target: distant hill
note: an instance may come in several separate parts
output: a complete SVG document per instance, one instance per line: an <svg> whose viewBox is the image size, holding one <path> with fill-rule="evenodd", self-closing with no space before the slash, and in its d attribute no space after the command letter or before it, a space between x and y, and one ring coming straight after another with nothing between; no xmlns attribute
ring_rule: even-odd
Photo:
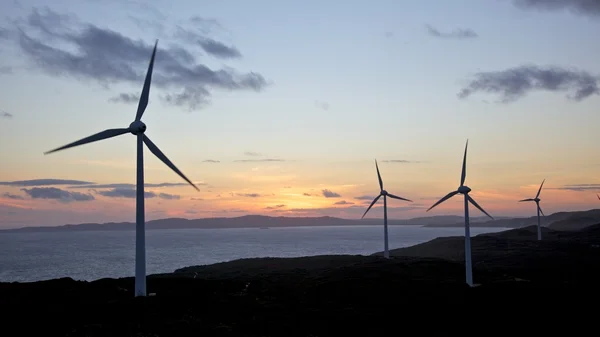
<svg viewBox="0 0 600 337"><path fill-rule="evenodd" d="M326 226L346 226L369 225L380 226L384 223L381 218L361 219L345 219L333 217L276 217L257 215L248 215L237 217L221 217L194 219L176 218L170 218L147 221L146 226L147 230L160 229L194 229L237 228L268 228L291 227ZM123 222L117 223L112 222L108 223L95 223L69 224L61 226L40 226L1 230L0 233L13 232L44 232L67 231L114 230L135 230L135 223L129 222ZM456 224L464 217L443 215L443 216L420 217L400 220L388 220L389 226L406 225L422 226L430 224L441 226L449 224ZM471 220L476 225L486 218L479 217Z"/></svg>
<svg viewBox="0 0 600 337"><path fill-rule="evenodd" d="M205 229L228 228L268 228L291 227L329 226L362 226L366 225L381 226L383 222L382 218L358 219L345 219L327 216L319 217L276 217L257 215L247 215L238 217L221 217L194 219L176 218L170 218L147 221L146 226L147 230L162 229ZM578 212L558 212L542 218L542 225L555 230L577 230L600 222L600 209ZM70 224L60 226L39 226L0 230L0 233L15 232L45 232L68 231L117 230L135 230L135 223L129 222L124 222L96 223ZM398 220L388 220L389 226L396 226L400 225L411 226L438 227L464 227L464 216L444 215L441 216L420 217ZM520 218L501 218L489 221L487 217L474 217L470 219L472 227L519 228L537 224L536 217Z"/></svg>

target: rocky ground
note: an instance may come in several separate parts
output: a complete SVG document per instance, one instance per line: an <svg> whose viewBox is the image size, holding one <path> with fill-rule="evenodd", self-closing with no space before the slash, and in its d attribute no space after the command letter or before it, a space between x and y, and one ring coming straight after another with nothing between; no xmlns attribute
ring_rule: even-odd
<svg viewBox="0 0 600 337"><path fill-rule="evenodd" d="M512 333L517 329L523 333L548 331L578 334L596 323L591 319L600 298L600 224L575 232L559 232L545 229L543 242L536 241L533 227L473 237L474 278L479 287L469 289L464 283L464 238L456 237L436 239L426 243L392 251L392 259L384 260L378 252L372 256L322 256L286 259L282 258L246 259L212 265L183 268L170 274L154 275L148 278L148 291L155 295L144 298L133 298L133 278L105 279L89 282L60 279L29 283L0 283L1 320L7 336L25 335L29 331L44 335L77 336L324 336L341 335L360 336L395 335L436 332L473 334Z"/></svg>

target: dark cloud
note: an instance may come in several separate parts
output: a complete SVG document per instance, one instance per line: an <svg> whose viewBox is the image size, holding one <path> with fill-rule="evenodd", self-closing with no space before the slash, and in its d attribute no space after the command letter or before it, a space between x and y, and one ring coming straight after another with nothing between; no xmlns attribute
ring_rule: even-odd
<svg viewBox="0 0 600 337"><path fill-rule="evenodd" d="M7 192L2 195L2 196L6 198L17 200L24 200L24 198L23 196L12 194Z"/></svg>
<svg viewBox="0 0 600 337"><path fill-rule="evenodd" d="M106 188L135 189L136 188L136 184L126 183L99 184L90 183L85 185L73 186L69 186L69 188L93 188L97 189ZM168 183L145 183L145 187L156 188L168 187L187 186L187 183ZM208 185L205 183L199 182L201 183L194 183L197 185Z"/></svg>
<svg viewBox="0 0 600 337"><path fill-rule="evenodd" d="M89 201L95 199L93 195L76 192L72 192L53 187L34 187L30 189L25 188L21 189L23 191L33 199L50 199L57 200L62 202L85 201Z"/></svg>
<svg viewBox="0 0 600 337"><path fill-rule="evenodd" d="M399 159L393 159L391 160L382 160L383 163L421 163L418 161L414 161Z"/></svg>
<svg viewBox="0 0 600 337"><path fill-rule="evenodd" d="M247 193L245 194L239 193L236 195L240 196L252 198L255 198L260 197L260 194L256 193Z"/></svg>
<svg viewBox="0 0 600 337"><path fill-rule="evenodd" d="M311 194L307 193L303 193L303 196L313 196Z"/></svg>
<svg viewBox="0 0 600 337"><path fill-rule="evenodd" d="M569 11L576 14L591 16L596 17L600 17L600 1L596 0L512 0L513 4L522 9L531 9L545 11Z"/></svg>
<svg viewBox="0 0 600 337"><path fill-rule="evenodd" d="M238 49L233 46L228 46L218 41L214 40L210 38L202 38L198 40L198 42L204 51L212 55L217 57L226 59L233 58L241 58L242 55Z"/></svg>
<svg viewBox="0 0 600 337"><path fill-rule="evenodd" d="M336 198L341 197L341 195L332 191L327 189L323 189L322 192L323 196L327 198Z"/></svg>
<svg viewBox="0 0 600 337"><path fill-rule="evenodd" d="M219 163L221 162L217 160L207 159L209 160L205 160L202 162L209 163Z"/></svg>
<svg viewBox="0 0 600 337"><path fill-rule="evenodd" d="M350 202L343 200L344 201L339 201L334 203L334 205L351 205L355 204L352 202Z"/></svg>
<svg viewBox="0 0 600 337"><path fill-rule="evenodd" d="M0 182L0 185L11 186L27 187L34 186L48 186L69 185L89 185L94 184L93 182L85 181L72 180L52 179L33 179L35 180L9 181Z"/></svg>
<svg viewBox="0 0 600 337"><path fill-rule="evenodd" d="M139 98L140 98L139 94L133 93L122 93L117 96L113 97L109 99L110 102L119 103L132 104L136 104L139 102Z"/></svg>
<svg viewBox="0 0 600 337"><path fill-rule="evenodd" d="M190 200L201 201L205 199L202 198L190 198Z"/></svg>
<svg viewBox="0 0 600 337"><path fill-rule="evenodd" d="M429 35L440 38L459 39L471 39L479 37L477 33L471 29L457 29L453 31L449 32L442 32L430 25L426 25L426 28Z"/></svg>
<svg viewBox="0 0 600 337"><path fill-rule="evenodd" d="M164 193L159 193L158 196L159 198L167 200L180 200L181 198L181 196L179 195Z"/></svg>
<svg viewBox="0 0 600 337"><path fill-rule="evenodd" d="M40 10L34 8L27 18L15 21L15 27L10 30L8 39L17 45L26 59L50 76L69 77L80 80L96 82L107 88L116 83L128 83L137 89L143 81L154 41L145 42L122 34L113 30L80 21L72 15L62 15L47 8ZM196 109L208 103L213 89L261 91L267 84L263 76L254 72L240 73L228 67L217 70L213 70L197 61L196 52L187 45L178 45L171 43L159 44L153 78L153 86L163 91L161 98L168 104L187 107L191 110ZM117 99L130 96L118 96Z"/></svg>
<svg viewBox="0 0 600 337"><path fill-rule="evenodd" d="M576 101L580 101L600 92L598 84L599 78L585 71L565 69L557 66L549 67L541 67L530 65L525 65L500 71L484 72L476 73L473 80L459 92L458 97L462 99L466 98L477 92L483 92L501 95L500 101L504 104L515 101L533 91L572 92L572 94L568 94L567 98Z"/></svg>
<svg viewBox="0 0 600 337"><path fill-rule="evenodd" d="M560 187L554 188L548 188L551 189L563 190L578 191L580 192L585 191L600 191L600 184L568 184L570 185L565 185Z"/></svg>
<svg viewBox="0 0 600 337"><path fill-rule="evenodd" d="M113 188L113 189L102 191L96 192L101 195L106 197L117 198L136 198L136 189L130 188ZM144 191L145 198L152 198L157 197L157 193L150 191Z"/></svg>
<svg viewBox="0 0 600 337"><path fill-rule="evenodd" d="M374 196L362 195L364 196L360 196L354 197L354 199L359 200L366 200L371 201L376 197Z"/></svg>
<svg viewBox="0 0 600 337"><path fill-rule="evenodd" d="M8 113L9 112L0 111L0 118L12 118L13 116L12 114Z"/></svg>
<svg viewBox="0 0 600 337"><path fill-rule="evenodd" d="M282 159L266 158L262 159L252 159L238 160L233 161L235 162L283 162L286 160Z"/></svg>

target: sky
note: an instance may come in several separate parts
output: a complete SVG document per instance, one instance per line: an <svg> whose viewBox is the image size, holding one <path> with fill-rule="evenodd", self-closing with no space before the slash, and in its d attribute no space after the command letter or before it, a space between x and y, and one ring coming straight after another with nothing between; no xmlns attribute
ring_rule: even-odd
<svg viewBox="0 0 600 337"><path fill-rule="evenodd" d="M135 220L135 140L132 133L46 155L47 151L109 128L126 128L134 120L142 84L155 41L158 46L149 103L142 120L147 126L146 134L186 176L201 189L197 191L145 149L146 219L228 217L256 214L279 216L332 216L359 219L379 190L375 162L379 165L386 191L413 201L390 200L387 204L390 219L463 213L462 198L455 197L426 213L433 203L459 186L463 151L469 139L466 184L472 188L471 196L492 216L535 216L535 205L517 200L534 197L545 178L541 204L544 214L598 208L600 187L599 121L600 2L580 0L438 0L316 1L238 0L172 1L80 0L42 1L8 0L0 3L0 93L0 228ZM383 217L381 200L366 217ZM471 215L483 215L472 207Z"/></svg>

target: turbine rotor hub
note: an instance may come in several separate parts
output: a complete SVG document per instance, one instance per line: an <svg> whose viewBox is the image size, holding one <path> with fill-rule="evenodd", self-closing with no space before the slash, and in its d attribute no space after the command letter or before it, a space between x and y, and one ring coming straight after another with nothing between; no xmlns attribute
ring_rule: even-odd
<svg viewBox="0 0 600 337"><path fill-rule="evenodd" d="M532 200L534 200L536 203L540 203L538 202L542 199L536 198Z"/></svg>
<svg viewBox="0 0 600 337"><path fill-rule="evenodd" d="M472 191L471 190L468 186L462 185L464 186L460 186L457 191L462 194L467 194Z"/></svg>
<svg viewBox="0 0 600 337"><path fill-rule="evenodd" d="M388 193L386 190L381 190L381 195L385 196L389 194Z"/></svg>
<svg viewBox="0 0 600 337"><path fill-rule="evenodd" d="M146 126L143 122L139 121L135 121L131 123L129 127L130 131L133 135L143 134L146 130Z"/></svg>

